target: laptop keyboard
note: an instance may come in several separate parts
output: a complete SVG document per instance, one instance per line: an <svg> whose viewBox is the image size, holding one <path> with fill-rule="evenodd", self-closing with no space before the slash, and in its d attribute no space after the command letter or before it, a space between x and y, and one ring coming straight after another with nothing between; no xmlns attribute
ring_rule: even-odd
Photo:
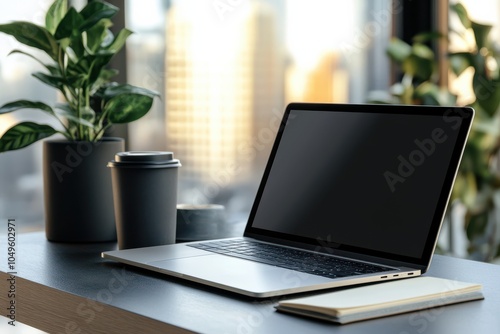
<svg viewBox="0 0 500 334"><path fill-rule="evenodd" d="M313 253L274 245L244 240L232 240L212 241L190 244L188 246L216 253L240 258L306 273L330 278L334 278L388 271L393 269L361 262L347 260L317 253Z"/></svg>

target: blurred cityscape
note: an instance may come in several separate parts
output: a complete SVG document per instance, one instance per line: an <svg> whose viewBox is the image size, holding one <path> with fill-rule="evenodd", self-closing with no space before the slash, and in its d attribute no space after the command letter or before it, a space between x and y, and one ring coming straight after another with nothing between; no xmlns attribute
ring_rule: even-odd
<svg viewBox="0 0 500 334"><path fill-rule="evenodd" d="M135 0L125 0L126 26L135 32L127 41L127 73L129 83L159 91L161 95L147 116L129 125L128 150L171 150L181 162L178 203L216 203L225 205L232 218L244 220L249 211L285 106L292 101L339 102L364 102L369 91L386 89L389 85L389 62L384 52L391 34L393 8L390 0L340 2L322 1L251 0L245 1L208 1L192 0L174 1L150 0L146 3ZM15 217L26 230L43 228L43 200L41 166L41 144L36 144L25 149L0 155L0 217ZM7 55L13 49L21 47L14 39L1 35L0 40L0 104L24 98L52 103L56 93L29 75L40 68L36 62L22 55ZM22 19L40 24L49 2L26 0L13 15L0 14L0 23ZM29 110L22 113L0 115L0 134L20 119L44 121L43 117ZM297 152L306 160L308 152Z"/></svg>
<svg viewBox="0 0 500 334"><path fill-rule="evenodd" d="M131 126L131 148L140 149L155 147L172 151L181 161L179 202L194 204L211 202L225 205L230 213L248 214L286 103L294 101L329 102L364 102L367 91L375 89L386 89L389 83L389 65L384 56L384 49L389 39L391 26L390 15L392 10L390 1L334 3L324 1L298 2L287 2L283 0L254 0L232 4L224 2L174 1L162 3L161 11L165 12L165 30L159 30L157 26L131 20L132 29L141 33L131 37L128 50L129 78L134 84L145 85L164 92L163 105L157 104L158 111ZM374 53L383 61L376 69L370 66ZM126 12L130 15L141 11L138 5ZM150 60L163 58L163 64L152 65ZM384 13L387 22L377 18L376 13ZM368 81L371 76L378 76L377 80ZM360 40L353 44L357 35Z"/></svg>

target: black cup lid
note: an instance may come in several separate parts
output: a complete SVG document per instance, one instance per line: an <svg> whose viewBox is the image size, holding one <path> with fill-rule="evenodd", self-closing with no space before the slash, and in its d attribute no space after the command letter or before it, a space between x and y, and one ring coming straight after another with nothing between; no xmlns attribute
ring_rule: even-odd
<svg viewBox="0 0 500 334"><path fill-rule="evenodd" d="M108 163L109 167L121 166L130 165L136 166L140 165L143 166L172 167L181 167L179 160L173 158L174 156L172 152L158 151L128 151L126 152L120 152L115 154L115 160Z"/></svg>
<svg viewBox="0 0 500 334"><path fill-rule="evenodd" d="M120 162L130 161L137 162L167 162L173 160L173 152L151 151L130 151L128 152L120 152L115 155L115 161Z"/></svg>

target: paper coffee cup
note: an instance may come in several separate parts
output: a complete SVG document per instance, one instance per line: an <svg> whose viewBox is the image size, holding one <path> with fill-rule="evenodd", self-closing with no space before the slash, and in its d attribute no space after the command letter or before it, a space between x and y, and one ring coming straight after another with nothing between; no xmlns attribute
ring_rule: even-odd
<svg viewBox="0 0 500 334"><path fill-rule="evenodd" d="M179 160L173 158L173 152L144 151L118 152L113 160L106 165L111 169L116 228L119 249L133 248L172 244L176 242L176 216L178 169L181 165Z"/></svg>

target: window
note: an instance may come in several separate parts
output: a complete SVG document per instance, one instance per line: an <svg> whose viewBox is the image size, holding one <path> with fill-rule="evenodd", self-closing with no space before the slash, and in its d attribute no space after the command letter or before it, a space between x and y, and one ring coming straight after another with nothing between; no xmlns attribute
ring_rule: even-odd
<svg viewBox="0 0 500 334"><path fill-rule="evenodd" d="M368 91L388 88L390 70L385 51L392 30L392 15L401 11L400 5L387 1L354 1L348 2L263 0L241 1L149 1L147 5L142 2L127 0L125 4L127 26L137 33L130 37L127 47L128 75L131 83L160 91L163 99L155 104L155 110L146 117L130 125L129 149L162 149L172 151L181 161L179 202L193 204L211 202L225 205L230 215L238 217L248 214L285 105L292 101L331 102L365 102ZM298 158L308 160L307 152L300 152Z"/></svg>
<svg viewBox="0 0 500 334"><path fill-rule="evenodd" d="M285 105L292 101L347 102L362 103L371 90L386 90L390 83L390 63L384 52L393 28L393 16L401 14L401 3L388 0L334 2L326 0L218 0L212 1L194 0L150 1L125 0L126 26L135 32L127 42L127 73L129 83L159 91L161 95L147 116L129 125L128 148L132 150L172 150L181 161L179 202L196 204L210 202L224 204L233 220L246 219L262 173ZM24 149L0 155L0 218L15 217L23 230L41 229L43 225L43 199L40 142ZM0 34L0 104L27 97L49 103L57 98L55 91L30 76L40 65L22 55L7 55L13 49L23 47L11 37ZM51 1L26 0L12 4L1 4L0 21L27 20L41 24ZM28 111L0 116L0 134L15 121L30 119L44 122L43 114ZM75 1L80 7L83 0Z"/></svg>
<svg viewBox="0 0 500 334"><path fill-rule="evenodd" d="M21 231L27 231L40 229L43 215L42 164L41 165L42 147L40 142L21 150L3 153L0 154L0 218L3 222L10 218L15 218ZM42 101L51 104L56 98L56 92L31 76L32 72L44 69L40 64L24 55L16 54L8 55L10 51L16 49L29 50L11 37L0 33L0 105L19 99L29 99ZM27 0L12 4L5 2L0 5L0 22L5 23L15 20L24 20L42 24L50 2L33 0ZM29 120L51 124L49 119L44 116L42 112L30 110L26 110L15 113L0 115L0 133L4 133L9 127L22 120ZM41 51L40 57L44 56Z"/></svg>

